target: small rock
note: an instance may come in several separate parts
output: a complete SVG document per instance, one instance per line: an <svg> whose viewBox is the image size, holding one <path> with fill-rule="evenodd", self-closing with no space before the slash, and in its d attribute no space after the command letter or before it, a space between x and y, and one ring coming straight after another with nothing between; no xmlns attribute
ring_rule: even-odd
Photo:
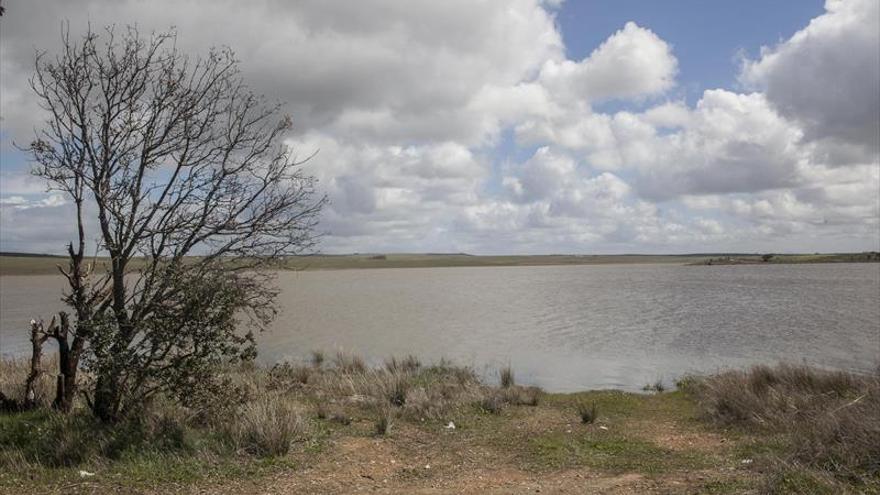
<svg viewBox="0 0 880 495"><path fill-rule="evenodd" d="M599 429L604 430L606 430L607 432L608 428L609 427L603 426L599 426Z"/></svg>
<svg viewBox="0 0 880 495"><path fill-rule="evenodd" d="M424 467L425 469L429 469L431 468L430 464L426 464Z"/></svg>

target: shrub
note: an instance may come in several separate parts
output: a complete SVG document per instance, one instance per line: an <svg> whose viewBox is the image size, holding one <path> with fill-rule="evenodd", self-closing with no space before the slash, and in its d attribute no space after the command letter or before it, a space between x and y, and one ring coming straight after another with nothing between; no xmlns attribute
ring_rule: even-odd
<svg viewBox="0 0 880 495"><path fill-rule="evenodd" d="M791 425L793 458L800 462L820 469L846 479L876 478L880 473L880 398L876 389L868 395L863 395L829 411L817 411Z"/></svg>
<svg viewBox="0 0 880 495"><path fill-rule="evenodd" d="M165 405L154 411L144 411L142 417L132 418L110 425L104 424L81 409L67 415L44 409L18 413L15 418L0 422L0 453L0 470L9 467L8 462L35 464L48 467L72 467L103 459L117 459L133 454L148 451L168 453L178 453L191 449L190 429L181 409Z"/></svg>

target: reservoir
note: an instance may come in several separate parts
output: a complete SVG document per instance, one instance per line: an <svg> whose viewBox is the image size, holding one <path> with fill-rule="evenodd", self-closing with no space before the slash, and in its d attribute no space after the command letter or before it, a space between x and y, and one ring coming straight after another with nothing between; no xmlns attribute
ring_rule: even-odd
<svg viewBox="0 0 880 495"><path fill-rule="evenodd" d="M791 362L852 371L868 371L880 364L880 264L837 264L685 266L667 264L379 269L279 272L279 313L271 328L259 336L260 360L269 363L281 360L303 360L316 348L331 354L340 349L356 353L377 364L387 356L413 354L427 362L446 359L473 366L491 380L499 367L512 365L519 382L538 385L552 391L610 388L635 390L661 379L667 386L686 373L702 373L759 363ZM63 308L59 299L64 280L59 276L0 276L0 354L28 355L28 321Z"/></svg>

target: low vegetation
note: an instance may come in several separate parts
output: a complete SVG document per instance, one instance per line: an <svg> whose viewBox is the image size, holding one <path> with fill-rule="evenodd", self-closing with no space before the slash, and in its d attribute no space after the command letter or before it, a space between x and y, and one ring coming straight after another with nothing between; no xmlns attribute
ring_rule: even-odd
<svg viewBox="0 0 880 495"><path fill-rule="evenodd" d="M299 363L282 363L272 367L238 366L221 377L234 385L238 400L217 402L205 398L184 405L160 396L125 421L109 424L96 420L78 400L70 414L56 413L45 400L52 397L52 385L46 378L36 385L39 407L29 411L0 413L0 493L51 492L74 485L86 491L167 492L195 485L200 490L227 492L229 481L252 483L263 492L283 492L286 486L312 486L315 493L344 493L352 484L365 483L405 492L431 485L444 486L451 492L506 486L511 490L525 479L558 483L576 493L588 477L591 483L618 483L636 493L668 493L671 485L683 493L871 493L880 491L878 393L880 375L866 376L794 366L760 367L680 380L678 389L639 394L610 391L552 394L514 383L512 368L498 370L498 377L510 372L511 380L488 386L472 369L445 362L424 364L414 357L390 358L377 368L346 352L324 361L318 351ZM29 363L6 360L0 366L0 391L9 396L23 393ZM486 479L466 477L479 470Z"/></svg>
<svg viewBox="0 0 880 495"><path fill-rule="evenodd" d="M766 264L800 264L823 263L851 263L880 262L880 252L870 252L852 253L778 254L748 255L741 254L735 255L714 256L699 260L693 260L687 264L696 265L743 265Z"/></svg>
<svg viewBox="0 0 880 495"><path fill-rule="evenodd" d="M872 375L859 375L837 371L826 371L804 366L780 365L776 367L759 366L743 371L730 371L706 378L683 381L683 388L695 397L703 418L717 425L764 436L765 444L778 466L776 473L768 479L768 491L778 492L790 489L817 492L842 493L853 487L877 490L880 477L880 368Z"/></svg>
<svg viewBox="0 0 880 495"><path fill-rule="evenodd" d="M64 479L79 470L123 473L137 470L142 478L157 482L165 481L169 463L184 462L188 467L178 475L191 481L202 478L231 462L240 466L259 466L261 459L279 458L319 446L329 424L347 426L358 420L372 421L374 435L387 436L398 421L442 423L476 410L488 399L500 410L507 405L537 404L540 388L510 385L502 389L484 385L473 370L444 361L426 366L413 356L388 359L383 367L370 368L360 356L342 352L336 354L331 365L325 365L324 352L314 351L306 364L280 363L267 369L246 364L226 371L222 379L236 393L224 395L221 401L194 397L183 403L174 397L157 396L138 411L115 423L104 423L91 416L84 401L78 399L70 415L57 412L49 407L54 391L52 380L44 373L35 384L35 408L19 412L9 411L0 415L0 471L22 475L0 476L0 488L6 483L19 483L37 473L53 472L51 477L42 476L42 480ZM0 362L0 390L6 398L22 398L31 363L24 360L4 360ZM46 358L42 368L53 369Z"/></svg>

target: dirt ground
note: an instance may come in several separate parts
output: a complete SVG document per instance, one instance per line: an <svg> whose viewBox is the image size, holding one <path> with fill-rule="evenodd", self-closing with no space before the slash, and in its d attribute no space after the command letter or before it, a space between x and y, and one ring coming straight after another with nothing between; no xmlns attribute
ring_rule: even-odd
<svg viewBox="0 0 880 495"><path fill-rule="evenodd" d="M505 412L498 418L469 417L472 422L452 429L440 424L396 424L388 436L372 436L368 420L357 421L333 433L318 453L298 453L299 467L280 471L270 476L246 481L194 487L188 494L337 494L360 493L393 494L541 494L750 493L756 479L749 462L738 458L731 439L676 416L681 411L643 410L656 418L650 420L612 414L591 425L583 425L563 404L525 408ZM532 447L550 438L551 458ZM584 442L596 448L569 452L566 447ZM564 446L559 456L553 449L558 445ZM621 442L622 448L602 448ZM684 462L669 461L683 455Z"/></svg>

